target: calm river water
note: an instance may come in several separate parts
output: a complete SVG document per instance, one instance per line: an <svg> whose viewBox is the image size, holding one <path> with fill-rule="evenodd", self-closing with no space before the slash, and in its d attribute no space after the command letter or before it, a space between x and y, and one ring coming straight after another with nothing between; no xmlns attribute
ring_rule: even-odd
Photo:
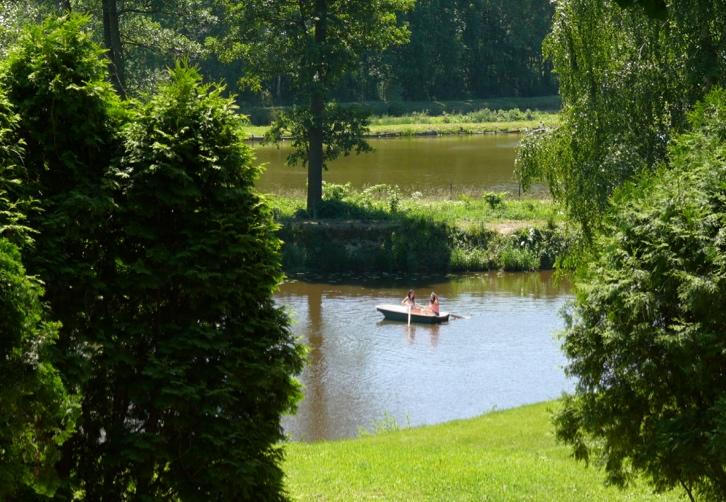
<svg viewBox="0 0 726 502"><path fill-rule="evenodd" d="M570 285L565 281L554 281L550 273L488 273L440 278L417 277L405 282L401 279L369 278L363 281L343 278L324 282L290 281L282 285L277 302L288 307L296 320L293 330L310 348L308 365L301 376L305 395L296 415L284 418L283 425L294 440L312 441L356 436L362 429L372 430L383 421L393 418L401 428L476 416L495 408L500 409L555 398L572 387L562 370L565 360L553 335L564 326L558 311L569 298ZM442 309L467 317L438 326L414 325L385 321L375 309L377 303L399 303L409 287L415 287L419 300L424 300L433 289L441 296Z"/></svg>
<svg viewBox="0 0 726 502"><path fill-rule="evenodd" d="M369 141L374 151L366 154L343 157L331 163L323 175L324 180L336 183L350 182L356 188L384 183L398 185L406 193L418 191L425 195L449 196L464 193L480 193L484 191L506 191L517 194L518 186L513 175L515 153L521 136L515 134L400 138L394 139L373 139ZM303 193L306 185L306 170L301 167L289 167L284 164L290 149L289 144L278 148L274 146L255 146L258 161L269 164L256 186L262 191L276 193ZM544 193L543 186L537 186L532 188L535 195Z"/></svg>

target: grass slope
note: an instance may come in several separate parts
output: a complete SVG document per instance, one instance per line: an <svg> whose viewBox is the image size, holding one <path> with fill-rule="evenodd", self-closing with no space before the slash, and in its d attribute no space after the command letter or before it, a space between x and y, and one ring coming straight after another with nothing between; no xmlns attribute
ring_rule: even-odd
<svg viewBox="0 0 726 502"><path fill-rule="evenodd" d="M568 449L555 443L548 411L556 403L543 403L500 412L493 412L474 419L385 433L351 440L310 444L292 443L286 445L287 456L283 468L286 474L286 487L294 500L341 501L363 501L367 500L406 501L434 500L447 501L660 501L684 500L677 492L654 496L644 483L621 492L616 488L603 486L602 473L592 467L588 468L570 458Z"/></svg>

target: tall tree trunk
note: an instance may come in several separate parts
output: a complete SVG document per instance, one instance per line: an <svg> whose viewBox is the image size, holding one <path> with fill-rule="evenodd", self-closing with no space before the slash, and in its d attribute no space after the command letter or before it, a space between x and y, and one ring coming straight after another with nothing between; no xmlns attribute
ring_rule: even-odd
<svg viewBox="0 0 726 502"><path fill-rule="evenodd" d="M119 25L119 18L116 0L103 0L104 45L108 51L109 67L112 83L119 94L124 98L126 94L125 89L125 83L121 41Z"/></svg>
<svg viewBox="0 0 726 502"><path fill-rule="evenodd" d="M314 92L311 101L311 111L313 118L313 124L308 133L309 143L308 162L307 210L309 215L314 218L318 218L318 207L322 197L322 175L324 159L323 156L323 128L324 100L321 92Z"/></svg>
<svg viewBox="0 0 726 502"><path fill-rule="evenodd" d="M318 218L318 209L322 196L322 174L324 161L323 144L323 135L324 113L326 92L325 85L324 51L323 47L326 41L327 21L327 0L315 0L315 11L316 15L315 28L315 40L316 56L313 63L315 79L311 84L311 93L310 102L312 118L312 126L308 132L309 145L308 156L308 173L307 206L308 214L314 218Z"/></svg>

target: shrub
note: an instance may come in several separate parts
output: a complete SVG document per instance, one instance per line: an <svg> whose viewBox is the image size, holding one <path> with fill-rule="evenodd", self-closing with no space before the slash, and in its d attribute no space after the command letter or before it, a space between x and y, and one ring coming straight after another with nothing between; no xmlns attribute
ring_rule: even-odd
<svg viewBox="0 0 726 502"><path fill-rule="evenodd" d="M323 196L323 200L332 200L341 201L350 196L352 189L350 183L341 184L337 184L323 181L322 184Z"/></svg>
<svg viewBox="0 0 726 502"><path fill-rule="evenodd" d="M58 323L50 322L48 314L41 304L42 290L37 280L28 276L22 262L19 248L3 235L7 235L20 245L31 245L32 230L23 225L24 216L18 212L18 205L8 198L5 189L13 185L18 167L23 161L22 143L18 137L18 117L0 91L0 374L3 380L0 389L0 500L25 500L35 498L35 494L53 496L59 481L54 467L60 455L60 448L72 433L77 415L77 399L68 394L57 370L53 365L49 353L58 335Z"/></svg>
<svg viewBox="0 0 726 502"><path fill-rule="evenodd" d="M487 192L482 195L482 197L487 203L492 210L504 204L507 194L506 192Z"/></svg>
<svg viewBox="0 0 726 502"><path fill-rule="evenodd" d="M2 411L0 422L0 499L30 499L34 492L51 497L59 484L55 466L60 454L60 447L72 433L77 412L77 400L68 395L58 372L49 360L49 350L57 336L58 324L49 322L40 301L42 290L26 273L21 263L18 248L5 239L0 238L0 339L0 371L3 381L0 391L0 407Z"/></svg>
<svg viewBox="0 0 726 502"><path fill-rule="evenodd" d="M301 354L290 333L287 316L275 304L271 294L281 279L279 245L270 211L252 187L258 173L231 101L222 97L222 89L203 85L196 70L177 65L168 83L142 108L126 130L122 171L128 178L123 200L123 295L130 299L119 314L117 352L108 356L110 393L96 397L107 402L108 408L125 410L123 421L138 424L137 428L107 428L105 448L95 457L99 463L118 464L113 485L104 488L133 490L135 497L197 499L278 499L282 491L280 415L292 409L299 393L292 376L301 369Z"/></svg>
<svg viewBox="0 0 726 502"><path fill-rule="evenodd" d="M587 261L577 286L577 299L569 315L563 348L569 360L567 372L578 380L574 394L567 397L555 420L558 438L572 444L574 456L584 460L594 457L604 462L609 481L621 485L640 472L649 477L657 491L682 486L692 500L695 492L707 500L726 500L726 336L726 168L726 91L720 90L712 92L691 117L693 131L676 138L669 148L671 165L624 188L613 202L613 213L606 219L602 233L597 237L594 255Z"/></svg>
<svg viewBox="0 0 726 502"><path fill-rule="evenodd" d="M533 271L538 269L539 263L538 258L534 252L528 249L511 246L508 246L503 249L500 254L501 267L506 271Z"/></svg>

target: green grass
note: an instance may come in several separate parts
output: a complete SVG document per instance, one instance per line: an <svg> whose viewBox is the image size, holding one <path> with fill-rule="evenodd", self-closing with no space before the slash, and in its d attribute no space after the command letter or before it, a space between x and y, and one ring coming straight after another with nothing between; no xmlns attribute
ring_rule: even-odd
<svg viewBox="0 0 726 502"><path fill-rule="evenodd" d="M371 124L368 137L407 136L440 135L473 134L500 133L512 133L521 132L543 126L550 126L558 124L559 116L555 114L544 114L542 118L531 120L496 122L446 122L435 121L420 123L388 124ZM262 138L269 129L269 126L256 126L251 125L243 127L248 137L256 139Z"/></svg>
<svg viewBox="0 0 726 502"><path fill-rule="evenodd" d="M424 270L438 273L495 270L520 271L552 268L557 258L565 255L574 238L557 206L547 199L510 199L504 193L486 192L475 196L461 195L456 199L424 198L417 192L404 197L396 186L378 185L355 191L349 184L342 185L325 183L324 198L319 208L320 222L313 225L305 224L304 198L268 194L275 217L282 225L280 236L283 241L283 262L286 272L419 272Z"/></svg>
<svg viewBox="0 0 726 502"><path fill-rule="evenodd" d="M547 120L557 115L553 112L532 111L528 109L524 111L517 108L509 110L492 110L488 108L483 109L463 114L448 114L432 115L426 112L395 116L386 115L380 116L372 116L370 122L372 126L383 125L428 124L441 124L464 123L468 124L485 123L517 123L525 121L534 121Z"/></svg>
<svg viewBox="0 0 726 502"><path fill-rule="evenodd" d="M500 230L510 224L515 227L538 225L551 221L555 223L564 222L564 213L549 199L521 199L504 197L501 203L493 205L485 198L492 193L487 192L476 196L460 195L454 201L445 198L431 197L423 198L416 194L400 197L396 213L424 217L437 222L443 222L466 230L472 225L489 224ZM266 195L279 219L291 218L295 213L304 209L306 203L303 197L272 195ZM397 215L391 211L391 200L383 188L366 200L366 206L376 210L370 214L387 219L393 218ZM360 194L349 188L347 193L354 197Z"/></svg>
<svg viewBox="0 0 726 502"><path fill-rule="evenodd" d="M461 196L454 200L438 199L404 200L401 204L402 211L411 214L430 218L435 221L447 222L451 225L466 229L473 224L489 224L498 226L510 223L518 227L522 226L542 224L550 220L554 222L564 222L564 213L549 199L506 199L493 207L484 197Z"/></svg>
<svg viewBox="0 0 726 502"><path fill-rule="evenodd" d="M415 112L403 115L373 115L370 120L370 131L368 135L372 137L383 136L450 135L457 134L478 134L504 132L518 132L543 126L552 126L558 124L559 118L558 113L514 109L506 110L502 109L494 110L486 108L466 113L442 114L436 115L425 112ZM250 125L245 127L245 131L251 138L262 138L270 127L266 125Z"/></svg>
<svg viewBox="0 0 726 502"><path fill-rule="evenodd" d="M561 98L557 95L529 97L510 97L498 98L440 101L373 101L349 103L340 103L344 106L356 106L364 109L374 116L404 116L424 113L433 116L448 114L467 114L487 108L493 110L499 110L526 109L549 112L558 112L561 107ZM258 125L268 125L281 112L289 108L282 106L242 106L241 112L250 117L251 124Z"/></svg>
<svg viewBox="0 0 726 502"><path fill-rule="evenodd" d="M291 443L286 445L287 456L283 466L287 489L295 501L357 501L374 500L397 501L588 501L661 501L684 500L677 492L654 496L644 483L621 492L616 488L603 486L603 472L572 460L566 447L555 443L548 411L556 403L543 403L434 426L401 430L350 440L309 444Z"/></svg>

